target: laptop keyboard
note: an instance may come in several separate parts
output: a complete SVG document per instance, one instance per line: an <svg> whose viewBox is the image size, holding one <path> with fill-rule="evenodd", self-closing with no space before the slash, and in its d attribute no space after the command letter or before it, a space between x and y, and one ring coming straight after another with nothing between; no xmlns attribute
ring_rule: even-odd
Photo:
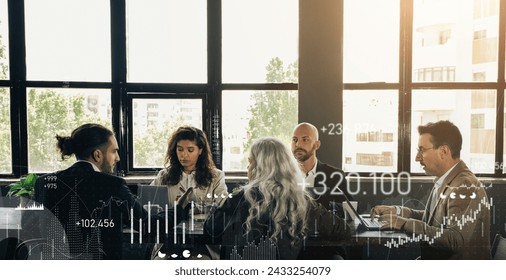
<svg viewBox="0 0 506 280"><path fill-rule="evenodd" d="M380 221L377 219L364 218L363 220L367 227L374 227L381 228L386 222L384 221Z"/></svg>

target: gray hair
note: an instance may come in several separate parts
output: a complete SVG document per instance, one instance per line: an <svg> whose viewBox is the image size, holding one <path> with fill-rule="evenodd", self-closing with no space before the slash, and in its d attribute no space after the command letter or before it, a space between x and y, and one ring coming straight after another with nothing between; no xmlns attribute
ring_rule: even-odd
<svg viewBox="0 0 506 280"><path fill-rule="evenodd" d="M307 222L306 217L308 212L310 200L302 184L304 178L297 162L288 148L279 140L275 138L260 138L253 143L251 147L251 157L253 165L250 174L250 180L249 184L245 186L245 198L251 206L249 210L249 215L245 223L248 231L252 229L252 222L259 221L262 216L267 214L272 221L274 227L270 239L275 240L286 230L293 244L297 243L301 237L305 237L307 230ZM261 195L255 195L256 188Z"/></svg>

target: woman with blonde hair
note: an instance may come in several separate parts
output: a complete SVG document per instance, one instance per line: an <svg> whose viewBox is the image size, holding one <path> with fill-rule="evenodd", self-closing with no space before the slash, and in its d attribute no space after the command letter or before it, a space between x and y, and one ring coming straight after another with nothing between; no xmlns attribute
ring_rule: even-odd
<svg viewBox="0 0 506 280"><path fill-rule="evenodd" d="M240 190L233 193L231 197L206 220L205 227L205 232L212 237L221 237L223 241L236 248L240 248L252 242L256 244L264 240L276 245L277 250L273 256L256 256L262 258L296 259L305 239L310 236L331 237L335 240L344 239L347 235L345 222L340 218L313 201L304 189L303 176L297 163L287 146L277 139L273 138L262 138L257 140L252 144L249 160L248 173L249 183Z"/></svg>

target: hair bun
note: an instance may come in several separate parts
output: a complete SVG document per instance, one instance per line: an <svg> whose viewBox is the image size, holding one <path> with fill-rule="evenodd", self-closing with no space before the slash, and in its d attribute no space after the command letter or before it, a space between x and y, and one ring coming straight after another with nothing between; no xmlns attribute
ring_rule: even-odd
<svg viewBox="0 0 506 280"><path fill-rule="evenodd" d="M74 152L74 144L72 138L68 136L62 136L56 135L57 142L57 146L59 150L60 150L62 155L62 159L65 159L66 156L71 156Z"/></svg>

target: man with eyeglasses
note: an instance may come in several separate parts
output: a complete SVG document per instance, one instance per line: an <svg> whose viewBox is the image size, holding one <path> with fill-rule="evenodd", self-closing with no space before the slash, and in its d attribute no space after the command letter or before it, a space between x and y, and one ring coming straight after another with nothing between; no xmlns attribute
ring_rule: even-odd
<svg viewBox="0 0 506 280"><path fill-rule="evenodd" d="M425 210L416 210L401 206L376 206L371 211L371 217L379 216L379 220L386 222L383 228L406 231L410 241L420 240L421 252L421 259L490 259L490 206L484 188L476 177L460 158L460 152L462 145L462 137L458 128L452 123L448 121L440 121L418 127L419 137L416 161L420 163L426 174L436 177L426 205Z"/></svg>

